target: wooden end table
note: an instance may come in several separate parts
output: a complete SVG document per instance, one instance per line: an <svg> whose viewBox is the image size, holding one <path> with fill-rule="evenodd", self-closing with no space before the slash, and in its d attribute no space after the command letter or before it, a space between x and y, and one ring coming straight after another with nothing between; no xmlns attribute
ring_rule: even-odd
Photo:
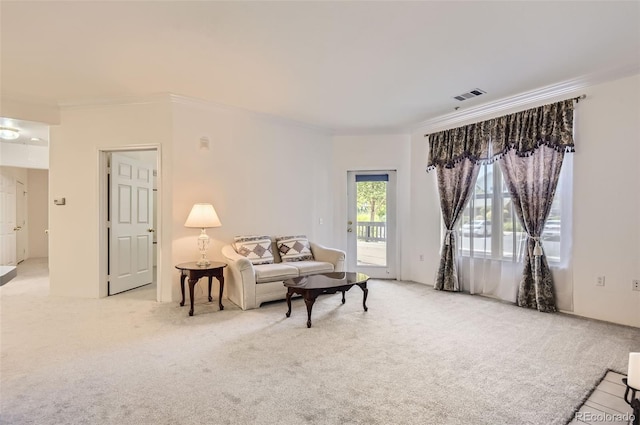
<svg viewBox="0 0 640 425"><path fill-rule="evenodd" d="M207 266L199 266L194 262L188 262L179 264L175 266L181 273L180 279L182 299L179 306L184 306L185 300L185 280L188 276L190 303L189 317L194 315L194 287L201 277L208 277L208 297L209 303L213 301L211 294L212 284L212 278L215 277L219 282L219 310L225 310L222 302L222 298L224 286L224 281L223 270L228 264L220 262L212 262Z"/></svg>
<svg viewBox="0 0 640 425"><path fill-rule="evenodd" d="M307 327L310 328L312 324L311 319L311 314L313 305L317 297L322 294L334 294L337 292L342 292L342 304L345 304L345 292L348 291L355 285L359 286L363 292L363 300L362 304L365 312L369 310L366 303L368 293L367 282L370 277L362 273L348 272L333 272L311 275L307 275L294 278L288 279L283 282L287 290L286 298L288 309L285 317L290 317L291 311L291 295L298 294L304 298L307 309L308 316Z"/></svg>

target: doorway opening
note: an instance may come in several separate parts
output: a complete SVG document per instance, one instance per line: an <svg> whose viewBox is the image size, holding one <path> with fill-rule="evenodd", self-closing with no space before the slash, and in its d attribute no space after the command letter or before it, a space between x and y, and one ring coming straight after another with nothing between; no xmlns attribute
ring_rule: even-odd
<svg viewBox="0 0 640 425"><path fill-rule="evenodd" d="M0 127L12 129L13 137L0 137L0 285L6 283L17 274L18 264L23 270L35 264L46 269L48 265L48 215L49 145L49 125L45 123L21 120L7 117L0 117Z"/></svg>
<svg viewBox="0 0 640 425"><path fill-rule="evenodd" d="M396 279L397 252L396 231L396 173L393 169L382 171L348 171L348 196L347 233L347 258L349 269L364 273L375 278Z"/></svg>
<svg viewBox="0 0 640 425"><path fill-rule="evenodd" d="M161 214L159 209L161 192L160 175L160 146L131 147L119 149L101 150L99 154L100 168L100 297L104 297L124 293L136 298L161 300L161 266L160 261L161 231Z"/></svg>

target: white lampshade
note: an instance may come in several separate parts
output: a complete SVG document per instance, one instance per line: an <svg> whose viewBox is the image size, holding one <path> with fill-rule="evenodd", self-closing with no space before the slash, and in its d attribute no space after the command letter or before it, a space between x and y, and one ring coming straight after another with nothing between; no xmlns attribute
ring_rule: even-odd
<svg viewBox="0 0 640 425"><path fill-rule="evenodd" d="M635 353L630 353L629 356L628 374L627 378L627 382L629 386L637 390L640 390L640 351Z"/></svg>
<svg viewBox="0 0 640 425"><path fill-rule="evenodd" d="M211 204L203 204L199 203L194 205L184 225L185 227L200 228L205 228L220 227L221 223L215 210Z"/></svg>

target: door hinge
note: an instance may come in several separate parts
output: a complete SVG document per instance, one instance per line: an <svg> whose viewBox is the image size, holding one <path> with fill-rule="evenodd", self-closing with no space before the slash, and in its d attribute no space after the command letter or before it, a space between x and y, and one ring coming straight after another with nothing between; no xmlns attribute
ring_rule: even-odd
<svg viewBox="0 0 640 425"><path fill-rule="evenodd" d="M108 229L112 228L111 227L111 222L109 221L108 220L106 224Z"/></svg>

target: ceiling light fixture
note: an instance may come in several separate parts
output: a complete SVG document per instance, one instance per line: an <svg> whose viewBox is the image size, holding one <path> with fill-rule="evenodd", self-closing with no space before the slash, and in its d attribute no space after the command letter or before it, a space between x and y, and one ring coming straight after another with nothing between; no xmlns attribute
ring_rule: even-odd
<svg viewBox="0 0 640 425"><path fill-rule="evenodd" d="M19 130L17 129L6 127L0 127L0 137L1 139L10 140L14 140L18 138L19 136Z"/></svg>

